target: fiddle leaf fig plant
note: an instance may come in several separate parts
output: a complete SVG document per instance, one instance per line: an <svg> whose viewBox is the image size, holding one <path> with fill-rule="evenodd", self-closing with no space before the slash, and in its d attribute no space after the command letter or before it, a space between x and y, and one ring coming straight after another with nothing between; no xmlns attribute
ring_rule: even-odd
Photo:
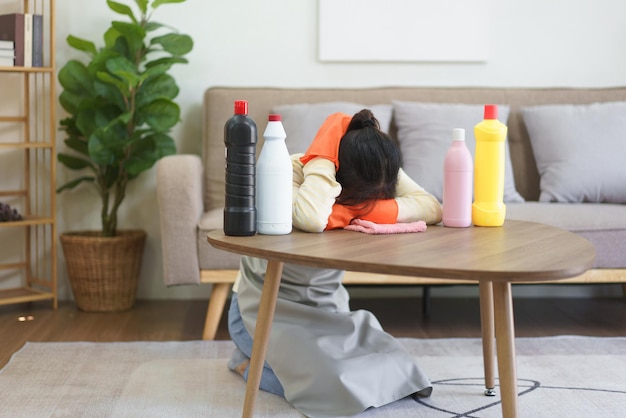
<svg viewBox="0 0 626 418"><path fill-rule="evenodd" d="M67 41L70 47L87 54L89 59L85 62L73 59L67 62L59 71L58 78L63 90L58 99L68 115L59 123L66 136L64 142L70 153L60 152L57 156L59 162L69 169L81 171L77 177L58 188L57 192L71 189L83 183L94 185L101 199L102 236L115 236L117 230L118 210L125 197L128 183L150 168L161 158L176 152L175 144L168 132L180 121L180 108L174 100L180 91L176 82L168 72L174 64L188 63L185 57L194 47L190 36L178 33L170 27L152 20L153 13L161 6L170 3L182 3L186 0L134 0L135 10L128 5L115 1L107 0L107 5L114 12L125 17L127 21L113 21L104 34L104 45L98 48L94 42L69 35Z"/></svg>

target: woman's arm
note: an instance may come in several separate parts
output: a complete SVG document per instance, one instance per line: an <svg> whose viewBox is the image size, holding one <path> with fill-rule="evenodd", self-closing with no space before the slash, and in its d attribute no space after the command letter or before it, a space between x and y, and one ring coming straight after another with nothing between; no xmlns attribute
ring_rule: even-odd
<svg viewBox="0 0 626 418"><path fill-rule="evenodd" d="M398 176L398 182L396 188L396 201L398 205L398 213L397 222L412 222L422 220L429 224L436 224L440 222L442 217L442 209L441 205L437 199L426 191L414 181L400 168Z"/></svg>
<svg viewBox="0 0 626 418"><path fill-rule="evenodd" d="M327 117L319 129L309 147L305 153L301 158L301 163L306 164L313 159L320 157L332 161L337 171L339 165L338 158L338 154L340 142L348 127L351 119L349 115L342 113L334 113Z"/></svg>
<svg viewBox="0 0 626 418"><path fill-rule="evenodd" d="M293 178L293 204L292 215L294 227L307 232L321 232L326 228L336 197L341 193L341 187L335 178L335 164L327 159L318 157L312 159L304 165L301 160L302 154L292 156Z"/></svg>

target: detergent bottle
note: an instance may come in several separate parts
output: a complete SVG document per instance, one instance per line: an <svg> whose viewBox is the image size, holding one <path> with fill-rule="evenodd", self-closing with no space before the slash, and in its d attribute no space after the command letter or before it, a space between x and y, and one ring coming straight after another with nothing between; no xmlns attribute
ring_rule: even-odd
<svg viewBox="0 0 626 418"><path fill-rule="evenodd" d="M292 162L285 141L286 133L282 124L281 116L277 114L269 114L268 123L263 135L264 143L256 166L257 186L256 202L257 212L257 233L268 235L285 235L292 232L292 193L293 188L292 179Z"/></svg>
<svg viewBox="0 0 626 418"><path fill-rule="evenodd" d="M453 129L452 134L452 143L446 154L444 161L443 209L443 225L447 227L470 227L472 220L472 194L473 164L471 154L465 143L465 129Z"/></svg>
<svg viewBox="0 0 626 418"><path fill-rule="evenodd" d="M476 144L474 156L474 202L472 206L472 223L477 226L501 226L505 222L506 208L503 202L505 162L505 143L508 127L497 119L498 111L497 105L488 104L484 108L484 120L477 124L474 129Z"/></svg>
<svg viewBox="0 0 626 418"><path fill-rule="evenodd" d="M248 114L248 102L244 100L237 100L234 104L234 115L226 122L224 130L224 140L226 149L225 180L224 234L231 236L248 236L256 234L255 182L256 145L257 141L257 127L255 122Z"/></svg>

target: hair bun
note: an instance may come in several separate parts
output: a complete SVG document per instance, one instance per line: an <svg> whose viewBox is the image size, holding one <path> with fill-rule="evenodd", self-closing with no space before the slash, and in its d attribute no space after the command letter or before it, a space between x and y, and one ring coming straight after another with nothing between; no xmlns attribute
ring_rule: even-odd
<svg viewBox="0 0 626 418"><path fill-rule="evenodd" d="M369 109L363 109L356 113L351 120L347 130L348 131L361 129L369 127L373 127L380 130L380 125L377 119Z"/></svg>
<svg viewBox="0 0 626 418"><path fill-rule="evenodd" d="M377 125L375 121L371 119L366 119L362 121L362 126L363 128L370 127L377 127Z"/></svg>

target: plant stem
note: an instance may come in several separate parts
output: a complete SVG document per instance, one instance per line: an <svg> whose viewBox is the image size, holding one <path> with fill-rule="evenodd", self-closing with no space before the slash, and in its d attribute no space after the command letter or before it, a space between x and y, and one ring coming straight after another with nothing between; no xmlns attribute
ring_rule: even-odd
<svg viewBox="0 0 626 418"><path fill-rule="evenodd" d="M107 189L105 185L100 186L101 191L102 205L101 213L102 233L103 236L113 236L113 233L111 232L110 219L108 212L109 204L109 199L110 193L108 189Z"/></svg>

